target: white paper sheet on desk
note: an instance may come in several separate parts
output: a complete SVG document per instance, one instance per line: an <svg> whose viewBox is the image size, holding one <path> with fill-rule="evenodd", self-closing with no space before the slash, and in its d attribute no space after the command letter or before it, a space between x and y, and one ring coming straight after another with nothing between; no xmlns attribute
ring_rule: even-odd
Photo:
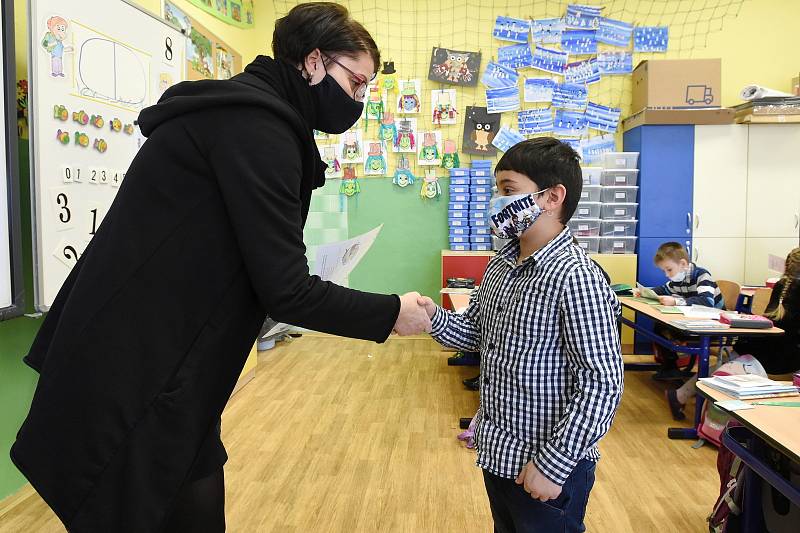
<svg viewBox="0 0 800 533"><path fill-rule="evenodd" d="M321 245L317 247L314 273L322 279L341 284L359 263L370 249L381 230L383 224L366 233L348 240L344 241Z"/></svg>
<svg viewBox="0 0 800 533"><path fill-rule="evenodd" d="M680 311L688 318L694 318L715 320L719 320L722 310L704 306L692 305L690 306L677 306Z"/></svg>

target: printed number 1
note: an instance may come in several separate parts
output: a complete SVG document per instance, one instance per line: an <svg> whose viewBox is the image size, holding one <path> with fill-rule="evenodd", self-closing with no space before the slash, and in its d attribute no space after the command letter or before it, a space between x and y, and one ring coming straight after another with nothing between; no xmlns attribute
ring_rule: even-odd
<svg viewBox="0 0 800 533"><path fill-rule="evenodd" d="M172 43L173 45L171 37L166 37L165 42L165 56L168 61L171 61L173 58Z"/></svg>
<svg viewBox="0 0 800 533"><path fill-rule="evenodd" d="M95 235L96 231L97 215L97 210L96 208L91 210L93 220L92 221L92 230L89 235Z"/></svg>

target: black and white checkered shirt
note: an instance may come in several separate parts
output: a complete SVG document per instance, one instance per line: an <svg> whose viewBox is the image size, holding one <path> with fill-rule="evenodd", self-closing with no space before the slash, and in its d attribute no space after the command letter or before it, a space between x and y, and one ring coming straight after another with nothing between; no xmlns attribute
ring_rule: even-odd
<svg viewBox="0 0 800 533"><path fill-rule="evenodd" d="M529 459L553 482L562 485L582 458L596 461L599 457L597 443L609 429L623 392L623 368L617 322L621 310L619 302L599 269L574 242L571 234L566 227L556 238L517 266L520 250L518 240L508 244L489 263L480 288L473 293L468 309L461 315L438 308L432 322L432 337L443 345L481 353L480 406L476 431L478 466L498 476L514 479Z"/></svg>

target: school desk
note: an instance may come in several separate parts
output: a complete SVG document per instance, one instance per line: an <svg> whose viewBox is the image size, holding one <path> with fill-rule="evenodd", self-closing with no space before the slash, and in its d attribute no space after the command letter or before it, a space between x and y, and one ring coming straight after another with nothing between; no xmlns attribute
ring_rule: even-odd
<svg viewBox="0 0 800 533"><path fill-rule="evenodd" d="M800 484L788 480L762 459L767 452L779 454L797 465L800 461L800 408L779 406L757 405L752 409L734 411L729 414L741 423L743 427L730 427L723 434L722 439L725 446L740 458L749 468L745 474L745 490L742 508L743 532L760 532L766 530L762 513L763 504L760 478L782 494L800 509ZM711 401L732 400L731 396L698 382L697 387L699 394ZM775 398L775 401L797 401L795 397ZM745 403L751 403L767 400L750 400Z"/></svg>
<svg viewBox="0 0 800 533"><path fill-rule="evenodd" d="M675 343L652 330L642 326L624 316L621 321L631 327L644 337L672 351L698 356L698 377L705 377L709 376L709 363L711 340L723 341L735 337L755 337L784 335L780 328L758 329L732 328L716 330L686 330L673 325L670 321L683 319L682 315L666 314L661 312L648 303L637 301L629 297L621 297L620 302L624 307L664 325L677 333L682 340L695 341L693 346L686 346ZM675 439L697 439L697 426L699 425L703 402L702 396L698 395L696 401L694 423L692 428L668 428L668 437ZM627 371L637 369L626 366Z"/></svg>

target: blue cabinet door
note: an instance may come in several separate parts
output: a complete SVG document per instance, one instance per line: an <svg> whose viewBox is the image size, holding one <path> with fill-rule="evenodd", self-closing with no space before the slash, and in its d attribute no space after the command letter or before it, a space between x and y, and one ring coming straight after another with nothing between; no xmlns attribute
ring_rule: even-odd
<svg viewBox="0 0 800 533"><path fill-rule="evenodd" d="M682 239L691 238L692 219L694 149L694 125L645 125L630 130L624 134L624 151L640 151L639 164L639 195L640 199L639 214L639 234L640 238L680 235Z"/></svg>

